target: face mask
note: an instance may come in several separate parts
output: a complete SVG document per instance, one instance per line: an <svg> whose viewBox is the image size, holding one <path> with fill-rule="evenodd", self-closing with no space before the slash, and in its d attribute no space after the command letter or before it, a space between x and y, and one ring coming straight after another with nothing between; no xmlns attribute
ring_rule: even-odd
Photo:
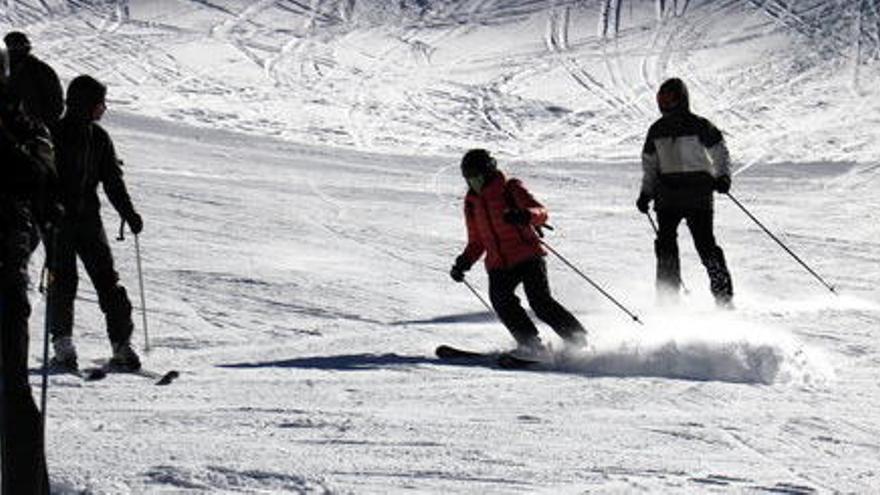
<svg viewBox="0 0 880 495"><path fill-rule="evenodd" d="M475 193L479 194L485 183L485 178L481 175L477 175L479 176L467 177L466 176L466 180L469 186Z"/></svg>

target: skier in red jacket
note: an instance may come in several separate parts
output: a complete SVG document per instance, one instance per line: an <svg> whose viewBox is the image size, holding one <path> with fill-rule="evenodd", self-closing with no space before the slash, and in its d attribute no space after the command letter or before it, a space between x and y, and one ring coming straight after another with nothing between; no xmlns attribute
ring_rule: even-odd
<svg viewBox="0 0 880 495"><path fill-rule="evenodd" d="M466 271L486 253L485 263L489 278L491 303L498 316L517 341L519 350L528 353L543 352L545 349L538 335L538 330L521 305L514 291L521 282L530 305L539 319L546 323L569 344L581 346L585 343L586 332L578 320L552 297L548 283L545 256L536 228L543 226L548 218L547 209L535 199L518 179L509 179L497 169L496 160L485 149L472 149L465 154L461 163L462 174L469 186L465 199L465 217L468 235L468 243L463 253L457 257L450 273L455 281L462 282Z"/></svg>

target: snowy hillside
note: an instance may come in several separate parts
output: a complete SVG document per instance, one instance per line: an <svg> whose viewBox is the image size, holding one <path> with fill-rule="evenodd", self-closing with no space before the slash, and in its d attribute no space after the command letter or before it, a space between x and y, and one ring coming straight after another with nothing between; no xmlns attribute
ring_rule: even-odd
<svg viewBox="0 0 880 495"><path fill-rule="evenodd" d="M879 153L872 129L878 124L877 62L880 52L880 12L874 1L626 1L521 0L413 1L300 0L288 1L173 0L105 1L9 0L6 9L7 24L25 25L40 38L39 49L69 77L86 70L101 75L113 85L114 104L119 109L201 125L280 137L294 141L386 151L453 153L472 143L485 143L522 158L630 159L631 149L641 141L644 124L654 116L653 94L660 81L671 75L686 75L694 90L696 108L723 124L744 164L770 161L869 160Z"/></svg>
<svg viewBox="0 0 880 495"><path fill-rule="evenodd" d="M129 186L147 224L142 238L153 350L144 360L150 370L180 369L182 377L170 387L156 387L142 377L114 375L94 384L61 374L51 379L48 431L51 480L59 493L633 493L870 493L880 487L880 144L880 14L874 1L648 1L478 0L456 1L8 0L0 6L0 25L27 31L38 55L54 65L65 80L86 71L110 83L108 127L126 164ZM497 150L504 168L518 175L551 210L551 243L640 315L647 325L636 325L554 258L548 259L552 288L590 329L591 351L552 369L516 371L441 363L432 356L438 343L489 351L511 346L505 331L466 289L448 279L447 269L464 244L458 157L473 144ZM690 81L695 109L726 130L738 169L733 192L842 293L830 295L726 199L718 198L716 224L734 276L737 311L715 312L702 268L682 227L683 278L692 292L680 310L664 313L654 307L652 227L635 209L642 135L655 117L654 90L670 74ZM83 362L109 354L94 291L82 280L75 331ZM115 242L118 266L132 295L137 288L133 245ZM38 383L43 300L33 292L33 383ZM484 293L486 278L478 267L468 277ZM104 219L112 232L119 218L107 207ZM541 335L559 346L544 326Z"/></svg>

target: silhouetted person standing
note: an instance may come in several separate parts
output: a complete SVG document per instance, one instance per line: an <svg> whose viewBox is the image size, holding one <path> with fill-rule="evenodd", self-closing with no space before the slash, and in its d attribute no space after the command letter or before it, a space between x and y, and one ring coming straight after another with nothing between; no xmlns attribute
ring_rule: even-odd
<svg viewBox="0 0 880 495"><path fill-rule="evenodd" d="M28 299L28 261L39 240L38 225L43 222L45 188L54 175L52 149L45 127L34 122L22 112L16 98L12 95L5 81L0 81L0 360L2 371L0 378L0 417L2 432L2 495L40 495L49 493L49 489L40 414L31 395L28 368L28 321L31 311Z"/></svg>
<svg viewBox="0 0 880 495"><path fill-rule="evenodd" d="M10 64L9 83L12 91L24 105L24 111L34 119L51 128L62 115L64 108L62 87L56 72L46 63L31 54L31 43L24 33L16 31L7 34L4 39L9 57Z"/></svg>
<svg viewBox="0 0 880 495"><path fill-rule="evenodd" d="M77 368L77 355L72 338L75 298L78 284L77 257L81 260L97 292L100 307L105 316L106 328L114 353L109 364L117 369L136 370L141 366L139 358L129 342L133 331L132 306L125 289L120 283L101 217L97 188L101 184L112 205L135 234L140 233L144 224L133 205L125 184L121 167L110 136L98 123L106 109L106 87L90 76L82 75L71 81L67 93L67 111L53 131L59 180L59 194L66 213L57 241L55 291L50 299L54 364L70 368Z"/></svg>

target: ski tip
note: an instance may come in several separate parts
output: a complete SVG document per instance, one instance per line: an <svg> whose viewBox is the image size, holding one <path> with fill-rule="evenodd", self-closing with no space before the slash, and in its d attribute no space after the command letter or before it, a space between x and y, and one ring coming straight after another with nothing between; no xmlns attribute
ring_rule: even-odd
<svg viewBox="0 0 880 495"><path fill-rule="evenodd" d="M85 376L86 381L95 381L104 379L107 375L107 371L103 369L99 368L94 368L96 369L88 370Z"/></svg>
<svg viewBox="0 0 880 495"><path fill-rule="evenodd" d="M157 386L163 386L171 384L175 379L179 377L179 372L175 370L171 370L161 377L156 383Z"/></svg>
<svg viewBox="0 0 880 495"><path fill-rule="evenodd" d="M462 357L465 353L453 347L446 345L441 345L435 348L435 354L438 358L445 359L449 359L458 357Z"/></svg>

